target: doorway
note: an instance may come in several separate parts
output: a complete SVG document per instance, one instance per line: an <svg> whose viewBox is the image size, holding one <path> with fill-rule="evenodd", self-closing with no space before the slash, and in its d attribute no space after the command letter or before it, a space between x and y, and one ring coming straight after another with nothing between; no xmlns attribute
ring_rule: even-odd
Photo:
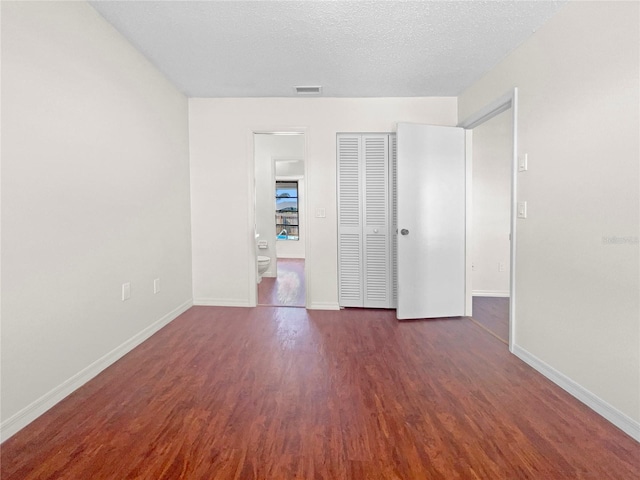
<svg viewBox="0 0 640 480"><path fill-rule="evenodd" d="M255 195L255 225L257 270L256 295L257 305L271 306L306 307L305 256L306 231L305 218L305 138L302 132L277 133L254 133Z"/></svg>
<svg viewBox="0 0 640 480"><path fill-rule="evenodd" d="M472 273L473 319L497 338L508 344L509 326L510 222L511 159L512 149L512 119L509 111L505 111L473 129L471 189Z"/></svg>
<svg viewBox="0 0 640 480"><path fill-rule="evenodd" d="M472 213L467 216L467 309L467 314L478 324L507 344L512 352L516 336L516 297L515 293L517 196L518 150L517 136L518 90L514 89L487 105L463 121L458 125L469 131L467 135L467 211ZM505 242L508 246L508 261L504 260L506 253ZM508 289L504 291L506 278L508 278ZM489 259L482 257L490 251ZM506 220L508 214L508 229Z"/></svg>

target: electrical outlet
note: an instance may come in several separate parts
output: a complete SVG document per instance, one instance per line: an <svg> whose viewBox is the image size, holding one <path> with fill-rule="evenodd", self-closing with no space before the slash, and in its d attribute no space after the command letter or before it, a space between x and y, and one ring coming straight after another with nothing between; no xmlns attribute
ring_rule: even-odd
<svg viewBox="0 0 640 480"><path fill-rule="evenodd" d="M156 294L160 292L160 278L156 278L153 282L153 286L154 294Z"/></svg>
<svg viewBox="0 0 640 480"><path fill-rule="evenodd" d="M130 298L131 294L131 287L129 282L122 284L122 301L128 300Z"/></svg>

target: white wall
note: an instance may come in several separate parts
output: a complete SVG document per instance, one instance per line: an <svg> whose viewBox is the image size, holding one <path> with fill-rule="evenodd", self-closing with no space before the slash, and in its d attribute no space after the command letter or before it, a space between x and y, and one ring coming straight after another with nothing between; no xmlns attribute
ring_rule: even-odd
<svg viewBox="0 0 640 480"><path fill-rule="evenodd" d="M299 177L304 176L304 161L302 160L289 161L285 160L276 160L276 177Z"/></svg>
<svg viewBox="0 0 640 480"><path fill-rule="evenodd" d="M256 189L256 232L260 235L259 240L268 241L268 248L259 250L258 254L271 257L269 268L265 273L264 277L275 277L277 273L277 259L275 217L275 159L295 158L302 159L304 155L304 144L305 140L303 135L285 135L255 134L254 139L254 148L256 179L255 183ZM244 197L238 197L235 203L246 203Z"/></svg>
<svg viewBox="0 0 640 480"><path fill-rule="evenodd" d="M249 279L254 260L254 245L249 198L249 186L252 179L252 129L263 131L306 129L307 201L307 231L308 236L305 267L307 271L307 299L309 308L338 308L337 277L336 180L336 133L341 132L393 132L398 121L451 125L457 124L457 98L408 98L348 99L322 98L312 99L284 98L209 99L195 98L189 100L192 209L193 262L194 302L201 304L228 305L249 305L254 286ZM218 236L215 226L221 222L224 213L215 207L232 193L247 200L243 209L240 201L240 209L232 227L238 234L236 240ZM315 214L317 208L324 208L327 216L319 219Z"/></svg>
<svg viewBox="0 0 640 480"><path fill-rule="evenodd" d="M509 296L510 243L509 237L510 227L510 199L512 151L512 128L511 111L506 111L477 127L473 130L472 189L472 261L473 265L472 280L472 290L474 295L489 296ZM498 269L501 262L504 270Z"/></svg>
<svg viewBox="0 0 640 480"><path fill-rule="evenodd" d="M628 431L640 439L640 412L639 205L639 130L639 4L635 2L570 2L535 34L459 98L461 120L517 85L519 89L519 152L529 154L529 171L518 174L518 199L528 201L528 219L518 220L517 233L515 352L570 387Z"/></svg>
<svg viewBox="0 0 640 480"><path fill-rule="evenodd" d="M191 285L187 100L85 2L2 2L2 436L10 435L190 305ZM121 301L121 283L131 282L131 299ZM153 278L161 278L161 293L153 295Z"/></svg>

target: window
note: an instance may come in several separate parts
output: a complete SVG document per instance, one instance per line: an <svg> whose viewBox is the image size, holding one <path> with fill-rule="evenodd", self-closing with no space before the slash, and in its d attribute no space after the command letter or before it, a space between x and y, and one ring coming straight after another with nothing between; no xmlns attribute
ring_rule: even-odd
<svg viewBox="0 0 640 480"><path fill-rule="evenodd" d="M298 193L298 181L276 181L276 234L278 240L299 240L299 235Z"/></svg>

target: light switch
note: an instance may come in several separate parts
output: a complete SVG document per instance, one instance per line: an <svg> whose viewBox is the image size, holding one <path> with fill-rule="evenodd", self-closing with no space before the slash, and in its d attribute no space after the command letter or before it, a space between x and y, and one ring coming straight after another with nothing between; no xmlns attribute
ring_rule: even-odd
<svg viewBox="0 0 640 480"><path fill-rule="evenodd" d="M153 282L153 286L154 294L156 294L160 292L160 280L159 278L155 278Z"/></svg>
<svg viewBox="0 0 640 480"><path fill-rule="evenodd" d="M124 301L129 299L131 294L130 287L130 283L126 283L122 284L122 301Z"/></svg>
<svg viewBox="0 0 640 480"><path fill-rule="evenodd" d="M525 153L518 156L518 171L523 172L523 171L527 171L528 167L528 154Z"/></svg>
<svg viewBox="0 0 640 480"><path fill-rule="evenodd" d="M521 201L523 202L518 202L517 207L517 217L523 219L527 218L527 202L525 201Z"/></svg>
<svg viewBox="0 0 640 480"><path fill-rule="evenodd" d="M325 218L326 216L326 212L325 208L317 208L316 211L316 217L319 218Z"/></svg>

